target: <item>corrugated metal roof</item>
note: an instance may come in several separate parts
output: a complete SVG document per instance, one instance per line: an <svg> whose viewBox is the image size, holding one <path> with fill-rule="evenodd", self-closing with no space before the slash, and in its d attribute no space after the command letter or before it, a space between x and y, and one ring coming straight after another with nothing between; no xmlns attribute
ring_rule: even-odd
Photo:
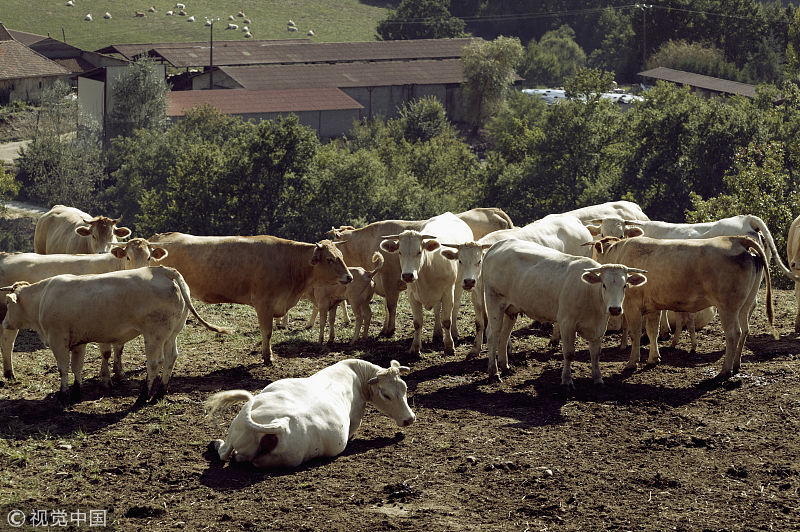
<svg viewBox="0 0 800 532"><path fill-rule="evenodd" d="M116 53L121 55L127 59L132 60L138 56L150 50L157 49L194 49L205 48L207 51L209 47L209 41L190 41L186 42L115 44L94 51L101 53ZM245 48L290 43L295 44L312 42L310 38L293 38L291 39L255 40L241 41L214 40L214 46L215 52L218 47L234 47ZM193 66L205 66L203 65L190 65Z"/></svg>
<svg viewBox="0 0 800 532"><path fill-rule="evenodd" d="M461 57L463 48L474 39L464 38L462 39L434 39L325 43L299 42L292 40L279 42L273 41L222 41L214 43L213 54L213 62L215 66L307 63L324 63L354 61L377 61L457 58ZM209 42L201 43L171 43L167 45L152 45L147 48L154 55L179 68L205 66L209 65ZM118 45L114 49L121 51L125 47ZM130 54L133 50L126 50L126 54ZM143 53L141 47L138 53ZM98 52L108 51L103 49Z"/></svg>
<svg viewBox="0 0 800 532"><path fill-rule="evenodd" d="M752 85L724 79L661 67L641 72L637 75L644 77L676 83L683 84L708 90L730 94L740 95L752 98L756 96L756 87Z"/></svg>
<svg viewBox="0 0 800 532"><path fill-rule="evenodd" d="M411 84L420 85L445 84L457 84L464 81L463 69L459 59L396 61L392 62L283 65L220 67L220 71L231 77L244 88L252 90L295 88L299 85L306 87L368 87Z"/></svg>
<svg viewBox="0 0 800 532"><path fill-rule="evenodd" d="M182 116L188 110L196 106L211 105L226 114L285 113L291 112L362 109L363 106L336 88L306 88L286 90L265 90L253 91L240 89L220 90L171 91L167 96L167 116Z"/></svg>
<svg viewBox="0 0 800 532"><path fill-rule="evenodd" d="M58 76L68 75L72 72L35 52L26 46L14 40L2 40L0 44L0 79L13 79Z"/></svg>

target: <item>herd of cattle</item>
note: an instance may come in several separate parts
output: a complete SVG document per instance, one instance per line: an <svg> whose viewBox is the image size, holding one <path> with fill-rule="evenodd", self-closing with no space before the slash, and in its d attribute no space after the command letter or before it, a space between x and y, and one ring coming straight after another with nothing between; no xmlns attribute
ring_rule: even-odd
<svg viewBox="0 0 800 532"><path fill-rule="evenodd" d="M445 213L423 221L385 220L358 229L345 225L328 232L332 240L306 243L269 236L197 236L173 232L126 240L132 232L114 219L56 204L36 224L33 253L0 253L0 290L7 293L0 307L4 377L13 380L12 350L18 329L34 329L55 355L61 379L59 401L79 400L86 343L98 342L102 356L100 384L110 386L109 358L114 351L114 377L123 379L122 352L125 342L143 335L147 373L137 404L165 394L177 356L177 338L190 312L208 329L225 334L229 330L206 322L192 305L191 296L206 302L246 304L255 308L262 336L261 352L265 364L273 363L271 340L274 324L302 298L311 299L320 315L320 343L328 321L331 341L336 308L347 301L357 316L352 341L367 337L371 317L370 302L375 292L385 299L382 337L394 335L398 295L406 290L415 327L408 359L421 354L424 309L434 310L433 337L442 336L445 354L453 354L459 335L456 325L462 291L469 291L475 314L475 336L468 358L479 356L486 336L489 378L498 380L508 369L508 340L519 314L554 325L551 343L561 342L564 357L561 386L574 388L570 368L578 333L589 343L593 382L603 384L599 363L602 339L607 330L622 329L621 346L632 345L627 369L639 364L642 324L650 340L649 365L660 362L657 337L667 320L678 334L686 321L694 344L694 327L708 322L717 312L725 335L725 352L720 379L737 373L762 277L766 282L766 312L771 327L773 319L769 265L773 256L783 273L800 285L800 215L788 234L789 268L782 262L768 228L760 218L748 214L702 224L676 224L650 220L635 202L616 201L551 215L517 228L500 208L477 208L459 214ZM416 419L406 400L406 385L399 377L410 369L393 360L388 369L360 360L344 360L305 379L285 379L270 384L257 396L241 390L216 393L206 403L212 411L232 402L246 401L230 428L227 440L211 442L222 460L231 456L261 466L296 465L315 456L339 454L359 425L367 401L405 427ZM67 382L70 367L75 378L71 393ZM800 331L800 311L794 327Z"/></svg>

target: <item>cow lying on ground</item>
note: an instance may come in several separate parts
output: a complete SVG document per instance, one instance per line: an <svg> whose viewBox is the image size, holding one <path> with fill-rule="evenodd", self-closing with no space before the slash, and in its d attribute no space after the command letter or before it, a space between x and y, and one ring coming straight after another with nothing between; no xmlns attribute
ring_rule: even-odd
<svg viewBox="0 0 800 532"><path fill-rule="evenodd" d="M315 244L300 242L269 236L198 236L171 232L153 236L150 240L158 243L170 253L161 263L179 270L196 298L209 303L234 303L252 305L257 312L262 338L262 356L265 364L272 364L271 338L273 329L273 318L283 316L311 286L351 282L352 278L340 252L332 241L324 240Z"/></svg>
<svg viewBox="0 0 800 532"><path fill-rule="evenodd" d="M165 394L178 353L176 339L185 324L189 311L208 329L218 332L228 332L228 330L208 323L198 314L191 301L189 290L180 274L176 269L158 266L90 275L59 275L31 284L24 282L15 283L6 297L7 312L2 324L5 329L32 329L37 331L45 344L51 348L55 356L61 379L58 397L61 402L66 402L70 364L70 354L74 383L71 397L78 401L81 392L83 363L86 343L93 342L113 344L123 344L140 335L144 337L147 374L137 404Z"/></svg>
<svg viewBox="0 0 800 532"><path fill-rule="evenodd" d="M725 335L726 345L724 362L718 378L727 378L738 372L741 362L741 354L749 329L749 318L754 308L762 274L766 277L766 312L771 327L774 320L768 264L761 245L749 237L725 237L704 239L657 239L642 237L620 240L608 237L594 244L599 263L619 263L648 270L649 282L644 286L630 288L623 304L630 331L641 331L643 316L650 344L649 365L660 362L657 339L660 310L696 312L710 306L716 306ZM626 368L636 368L640 357L640 334L631 334L632 349Z"/></svg>
<svg viewBox="0 0 800 532"><path fill-rule="evenodd" d="M451 327L457 320L458 304L462 290L461 283L456 283L458 266L440 253L440 242L459 244L473 240L473 234L468 225L450 212L428 219L419 231L407 230L397 235L386 235L380 245L384 252L398 255L402 269L401 278L408 286L408 296L413 317L414 335L409 351L412 356L418 357L421 353L423 317L423 307L431 311L441 304L441 321L445 355L454 354L454 339Z"/></svg>
<svg viewBox="0 0 800 532"><path fill-rule="evenodd" d="M347 302L353 310L355 322L353 336L350 343L355 343L361 332L362 341L367 339L372 313L370 304L375 291L374 277L380 270L384 262L383 256L378 252L373 252L374 270L368 271L360 267L348 267L354 280L346 285L330 285L313 287L308 297L313 302L313 310L306 327L311 329L319 313L320 321L319 342L323 344L326 321L329 321L329 342L333 342L335 333L335 320L336 310L340 303Z"/></svg>
<svg viewBox="0 0 800 532"><path fill-rule="evenodd" d="M486 254L483 265L483 289L488 317L488 373L490 378L498 378L497 356L502 373L508 371L507 343L518 314L524 314L541 322L557 322L560 326L562 350L564 358L561 385L574 390L570 367L575 351L575 338L577 333L588 341L592 367L592 377L595 384L601 385L603 381L599 367L601 344L609 316L621 315L627 287L643 286L647 281L643 270L618 264L601 265L589 258L570 255L530 242L511 239L494 244Z"/></svg>
<svg viewBox="0 0 800 532"><path fill-rule="evenodd" d="M344 450L349 440L360 426L367 402L372 404L402 427L411 425L416 419L407 402L407 386L399 376L411 371L393 359L389 368L385 369L364 360L347 359L330 366L309 377L281 379L270 384L255 396L244 390L225 391L214 394L205 402L211 416L223 406L236 402L247 401L230 426L225 440L213 440L209 445L224 462L231 457L238 462L250 462L257 467L296 467L304 462L319 456L337 456Z"/></svg>
<svg viewBox="0 0 800 532"><path fill-rule="evenodd" d="M164 257L167 253L163 248L155 247L145 239L135 238L111 247L110 253L96 254L61 254L43 255L35 253L0 253L0 287L9 286L18 281L33 283L60 274L84 275L144 267ZM14 379L12 356L14 344L18 331L14 329L0 329L0 348L3 358L4 376L8 379ZM107 365L111 354L111 345L101 343L100 348L102 353L101 382L105 388L110 386L110 373ZM124 378L121 359L123 344L114 345L115 358L114 363L115 378L120 379ZM4 318L6 310L4 296L0 301L0 322Z"/></svg>
<svg viewBox="0 0 800 532"><path fill-rule="evenodd" d="M132 233L128 227L116 227L122 218L114 219L103 216L92 216L78 209L61 205L55 205L37 221L34 234L34 252L42 254L65 253L75 254L80 253L107 253L119 238L127 238Z"/></svg>

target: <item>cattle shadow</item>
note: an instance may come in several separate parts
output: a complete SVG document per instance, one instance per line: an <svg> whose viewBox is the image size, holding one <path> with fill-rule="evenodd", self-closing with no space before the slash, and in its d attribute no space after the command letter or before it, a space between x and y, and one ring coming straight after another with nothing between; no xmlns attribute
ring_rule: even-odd
<svg viewBox="0 0 800 532"><path fill-rule="evenodd" d="M42 350L48 349L39 336L35 331L24 329L20 329L14 343L14 353L21 352L30 353Z"/></svg>
<svg viewBox="0 0 800 532"><path fill-rule="evenodd" d="M0 400L0 438L22 441L30 439L48 439L54 436L65 436L72 435L78 431L88 434L99 432L121 421L133 411L127 406L118 411L101 413L93 412L81 412L61 407L53 396L40 400L20 399Z"/></svg>
<svg viewBox="0 0 800 532"><path fill-rule="evenodd" d="M293 475L306 471L324 467L343 457L359 455L374 450L394 445L402 441L406 436L401 432L397 432L393 437L379 437L367 439L357 438L350 441L344 451L336 457L319 457L304 463L296 468L284 468L262 469L256 468L250 462L238 463L232 460L225 462L220 461L214 450L207 448L203 456L208 462L208 467L201 475L199 481L202 485L221 492L237 491L262 482L269 478Z"/></svg>
<svg viewBox="0 0 800 532"><path fill-rule="evenodd" d="M261 360L259 355L258 362L247 364L241 364L231 367L217 369L206 374L192 375L182 375L173 373L168 387L167 396L171 393L180 393L189 394L195 392L210 393L231 389L260 390L273 381L253 374L255 370L266 367ZM144 371L142 371L142 379L144 376Z"/></svg>

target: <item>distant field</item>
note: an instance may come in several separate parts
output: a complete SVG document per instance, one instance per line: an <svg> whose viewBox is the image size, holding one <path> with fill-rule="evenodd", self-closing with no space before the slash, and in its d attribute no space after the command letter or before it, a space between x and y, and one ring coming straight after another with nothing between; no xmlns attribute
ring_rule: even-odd
<svg viewBox="0 0 800 532"><path fill-rule="evenodd" d="M365 2L357 0L184 0L187 16L167 16L166 11L174 9L176 1L156 0L74 0L75 7L68 7L65 0L1 0L0 5L0 20L7 28L50 36L62 40L62 30L67 42L84 49L95 50L111 44L124 43L191 41L200 41L209 39L209 28L204 25L205 18L221 18L214 28L214 39L233 40L244 39L242 18L235 17L240 30L226 30L228 16L243 11L251 21L249 27L255 39L271 39L295 37L305 37L308 30L314 30L314 40L320 42L337 42L374 40L376 24L387 16L388 9L381 0ZM287 32L287 22L292 19L300 31ZM94 20L90 22L84 21L86 13L91 13ZM145 12L146 17L135 17L135 11ZM150 6L156 6L156 13L146 12ZM195 22L186 21L191 14L197 18ZM106 11L112 15L111 19L102 18Z"/></svg>

